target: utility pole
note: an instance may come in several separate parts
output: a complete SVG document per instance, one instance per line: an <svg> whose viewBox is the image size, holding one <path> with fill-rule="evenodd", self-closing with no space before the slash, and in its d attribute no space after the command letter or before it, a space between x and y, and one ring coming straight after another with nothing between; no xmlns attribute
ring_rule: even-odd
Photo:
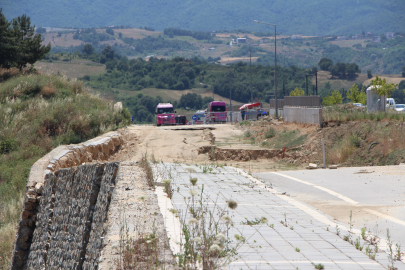
<svg viewBox="0 0 405 270"><path fill-rule="evenodd" d="M231 83L229 84L230 86L230 121L232 124L232 102L231 95L232 91L231 87Z"/></svg>
<svg viewBox="0 0 405 270"><path fill-rule="evenodd" d="M316 95L318 95L318 88L317 75L317 71L315 72L316 80Z"/></svg>
<svg viewBox="0 0 405 270"><path fill-rule="evenodd" d="M253 97L252 82L252 72L251 57L251 46L249 46L250 54L250 82L251 80L250 84L251 98L251 103L253 103Z"/></svg>

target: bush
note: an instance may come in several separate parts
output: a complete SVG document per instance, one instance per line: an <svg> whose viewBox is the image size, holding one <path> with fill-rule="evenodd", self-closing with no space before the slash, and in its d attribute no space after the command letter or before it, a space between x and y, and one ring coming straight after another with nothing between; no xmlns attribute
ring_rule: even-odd
<svg viewBox="0 0 405 270"><path fill-rule="evenodd" d="M276 133L276 130L272 127L271 127L266 131L265 132L265 138L271 138L275 137Z"/></svg>

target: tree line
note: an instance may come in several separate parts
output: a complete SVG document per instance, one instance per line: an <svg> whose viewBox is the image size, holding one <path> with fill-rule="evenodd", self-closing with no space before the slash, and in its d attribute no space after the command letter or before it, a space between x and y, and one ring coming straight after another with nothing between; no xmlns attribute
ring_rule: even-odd
<svg viewBox="0 0 405 270"><path fill-rule="evenodd" d="M338 62L335 64L333 64L333 61L329 58L324 57L319 61L318 65L320 69L326 71L330 71L330 72L332 76L341 77L347 77L351 78L355 77L356 73L360 73L361 72L358 65L355 63L344 63Z"/></svg>
<svg viewBox="0 0 405 270"><path fill-rule="evenodd" d="M165 28L163 31L164 35L168 36L171 38L173 38L175 36L189 36L194 38L198 40L212 40L215 35L216 34L211 34L210 32L198 31L184 30L176 28Z"/></svg>
<svg viewBox="0 0 405 270"><path fill-rule="evenodd" d="M50 43L46 46L42 45L42 39L40 34L35 34L35 26L31 26L30 18L25 15L20 16L9 21L5 17L0 8L0 64L3 68L18 67L20 70L28 64L33 64L38 60L43 59L45 55L52 49Z"/></svg>

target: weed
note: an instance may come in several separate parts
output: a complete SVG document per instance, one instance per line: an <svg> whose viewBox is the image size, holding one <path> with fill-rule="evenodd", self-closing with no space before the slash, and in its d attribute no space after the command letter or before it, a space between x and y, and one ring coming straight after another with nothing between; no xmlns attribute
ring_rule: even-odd
<svg viewBox="0 0 405 270"><path fill-rule="evenodd" d="M367 246L365 250L365 253L370 259L375 260L376 253L377 252L369 247L371 246Z"/></svg>
<svg viewBox="0 0 405 270"><path fill-rule="evenodd" d="M165 185L164 187L164 191L167 195L167 197L171 199L173 195L174 190L171 187L171 180L169 179L167 179L163 181L164 185Z"/></svg>
<svg viewBox="0 0 405 270"><path fill-rule="evenodd" d="M246 126L251 124L250 121L246 120L243 121L238 124L241 126Z"/></svg>
<svg viewBox="0 0 405 270"><path fill-rule="evenodd" d="M402 257L401 246L400 244L396 244L396 248L395 259L399 261L401 261Z"/></svg>
<svg viewBox="0 0 405 270"><path fill-rule="evenodd" d="M339 230L338 225L336 225L336 233L339 237L340 235L340 228Z"/></svg>
<svg viewBox="0 0 405 270"><path fill-rule="evenodd" d="M144 171L146 175L147 182L150 187L154 188L154 181L152 169L147 159L147 156L145 152L145 155L141 158L140 165L140 166Z"/></svg>
<svg viewBox="0 0 405 270"><path fill-rule="evenodd" d="M261 219L257 218L253 219L255 220L249 220L246 218L245 217L246 221L242 221L241 224L244 225L255 225L264 224L268 222L267 218L263 217L259 218Z"/></svg>
<svg viewBox="0 0 405 270"><path fill-rule="evenodd" d="M316 269L324 269L324 265L320 263L315 265L313 262L312 264L315 268Z"/></svg>
<svg viewBox="0 0 405 270"><path fill-rule="evenodd" d="M294 227L292 226L290 226L290 230L294 230Z"/></svg>
<svg viewBox="0 0 405 270"><path fill-rule="evenodd" d="M366 234L365 236L366 230L366 228L364 227L362 228L361 229L361 238L364 240L366 240Z"/></svg>
<svg viewBox="0 0 405 270"><path fill-rule="evenodd" d="M300 252L300 250L297 246L295 249L296 252Z"/></svg>
<svg viewBox="0 0 405 270"><path fill-rule="evenodd" d="M388 253L388 260L390 264L388 267L388 270L395 270L398 269L394 267L395 260L395 256L393 250L393 245L390 234L389 229L387 229L387 233L386 235L387 239Z"/></svg>
<svg viewBox="0 0 405 270"><path fill-rule="evenodd" d="M272 127L270 127L264 134L265 138L272 138L276 136L276 130Z"/></svg>
<svg viewBox="0 0 405 270"><path fill-rule="evenodd" d="M245 131L243 136L245 137L243 138L248 138L252 136L252 134L248 129L247 131Z"/></svg>
<svg viewBox="0 0 405 270"><path fill-rule="evenodd" d="M186 201L187 209L181 216L182 234L185 241L181 244L182 248L182 253L177 255L178 259L178 266L182 269L194 269L198 268L207 269L219 269L228 264L232 257L236 255L236 252L240 245L245 242L245 238L237 233L234 237L237 242L236 244L231 244L232 242L228 237L228 232L232 224L232 220L226 208L221 208L215 201L214 210L211 206L207 206L208 199L203 197L204 185L202 185L200 196L193 196L191 201ZM229 200L227 206L231 209L235 209L237 205L236 201Z"/></svg>
<svg viewBox="0 0 405 270"><path fill-rule="evenodd" d="M363 247L362 245L361 247L360 238L357 238L355 242L355 246L357 250L362 251Z"/></svg>
<svg viewBox="0 0 405 270"><path fill-rule="evenodd" d="M269 227L273 229L274 229L274 224L270 224Z"/></svg>

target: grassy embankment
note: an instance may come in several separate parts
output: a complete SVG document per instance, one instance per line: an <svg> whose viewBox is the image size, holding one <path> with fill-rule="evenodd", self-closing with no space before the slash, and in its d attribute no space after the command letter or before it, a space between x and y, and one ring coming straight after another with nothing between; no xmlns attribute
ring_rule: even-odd
<svg viewBox="0 0 405 270"><path fill-rule="evenodd" d="M20 75L17 71L0 70L0 193L0 269L8 268L12 247L15 236L17 223L22 205L26 182L32 164L52 149L63 144L79 143L99 135L115 128L129 123L129 112L125 109L120 112L115 112L110 102L101 99L96 95L92 94L83 88L81 83L64 77L39 74Z"/></svg>

